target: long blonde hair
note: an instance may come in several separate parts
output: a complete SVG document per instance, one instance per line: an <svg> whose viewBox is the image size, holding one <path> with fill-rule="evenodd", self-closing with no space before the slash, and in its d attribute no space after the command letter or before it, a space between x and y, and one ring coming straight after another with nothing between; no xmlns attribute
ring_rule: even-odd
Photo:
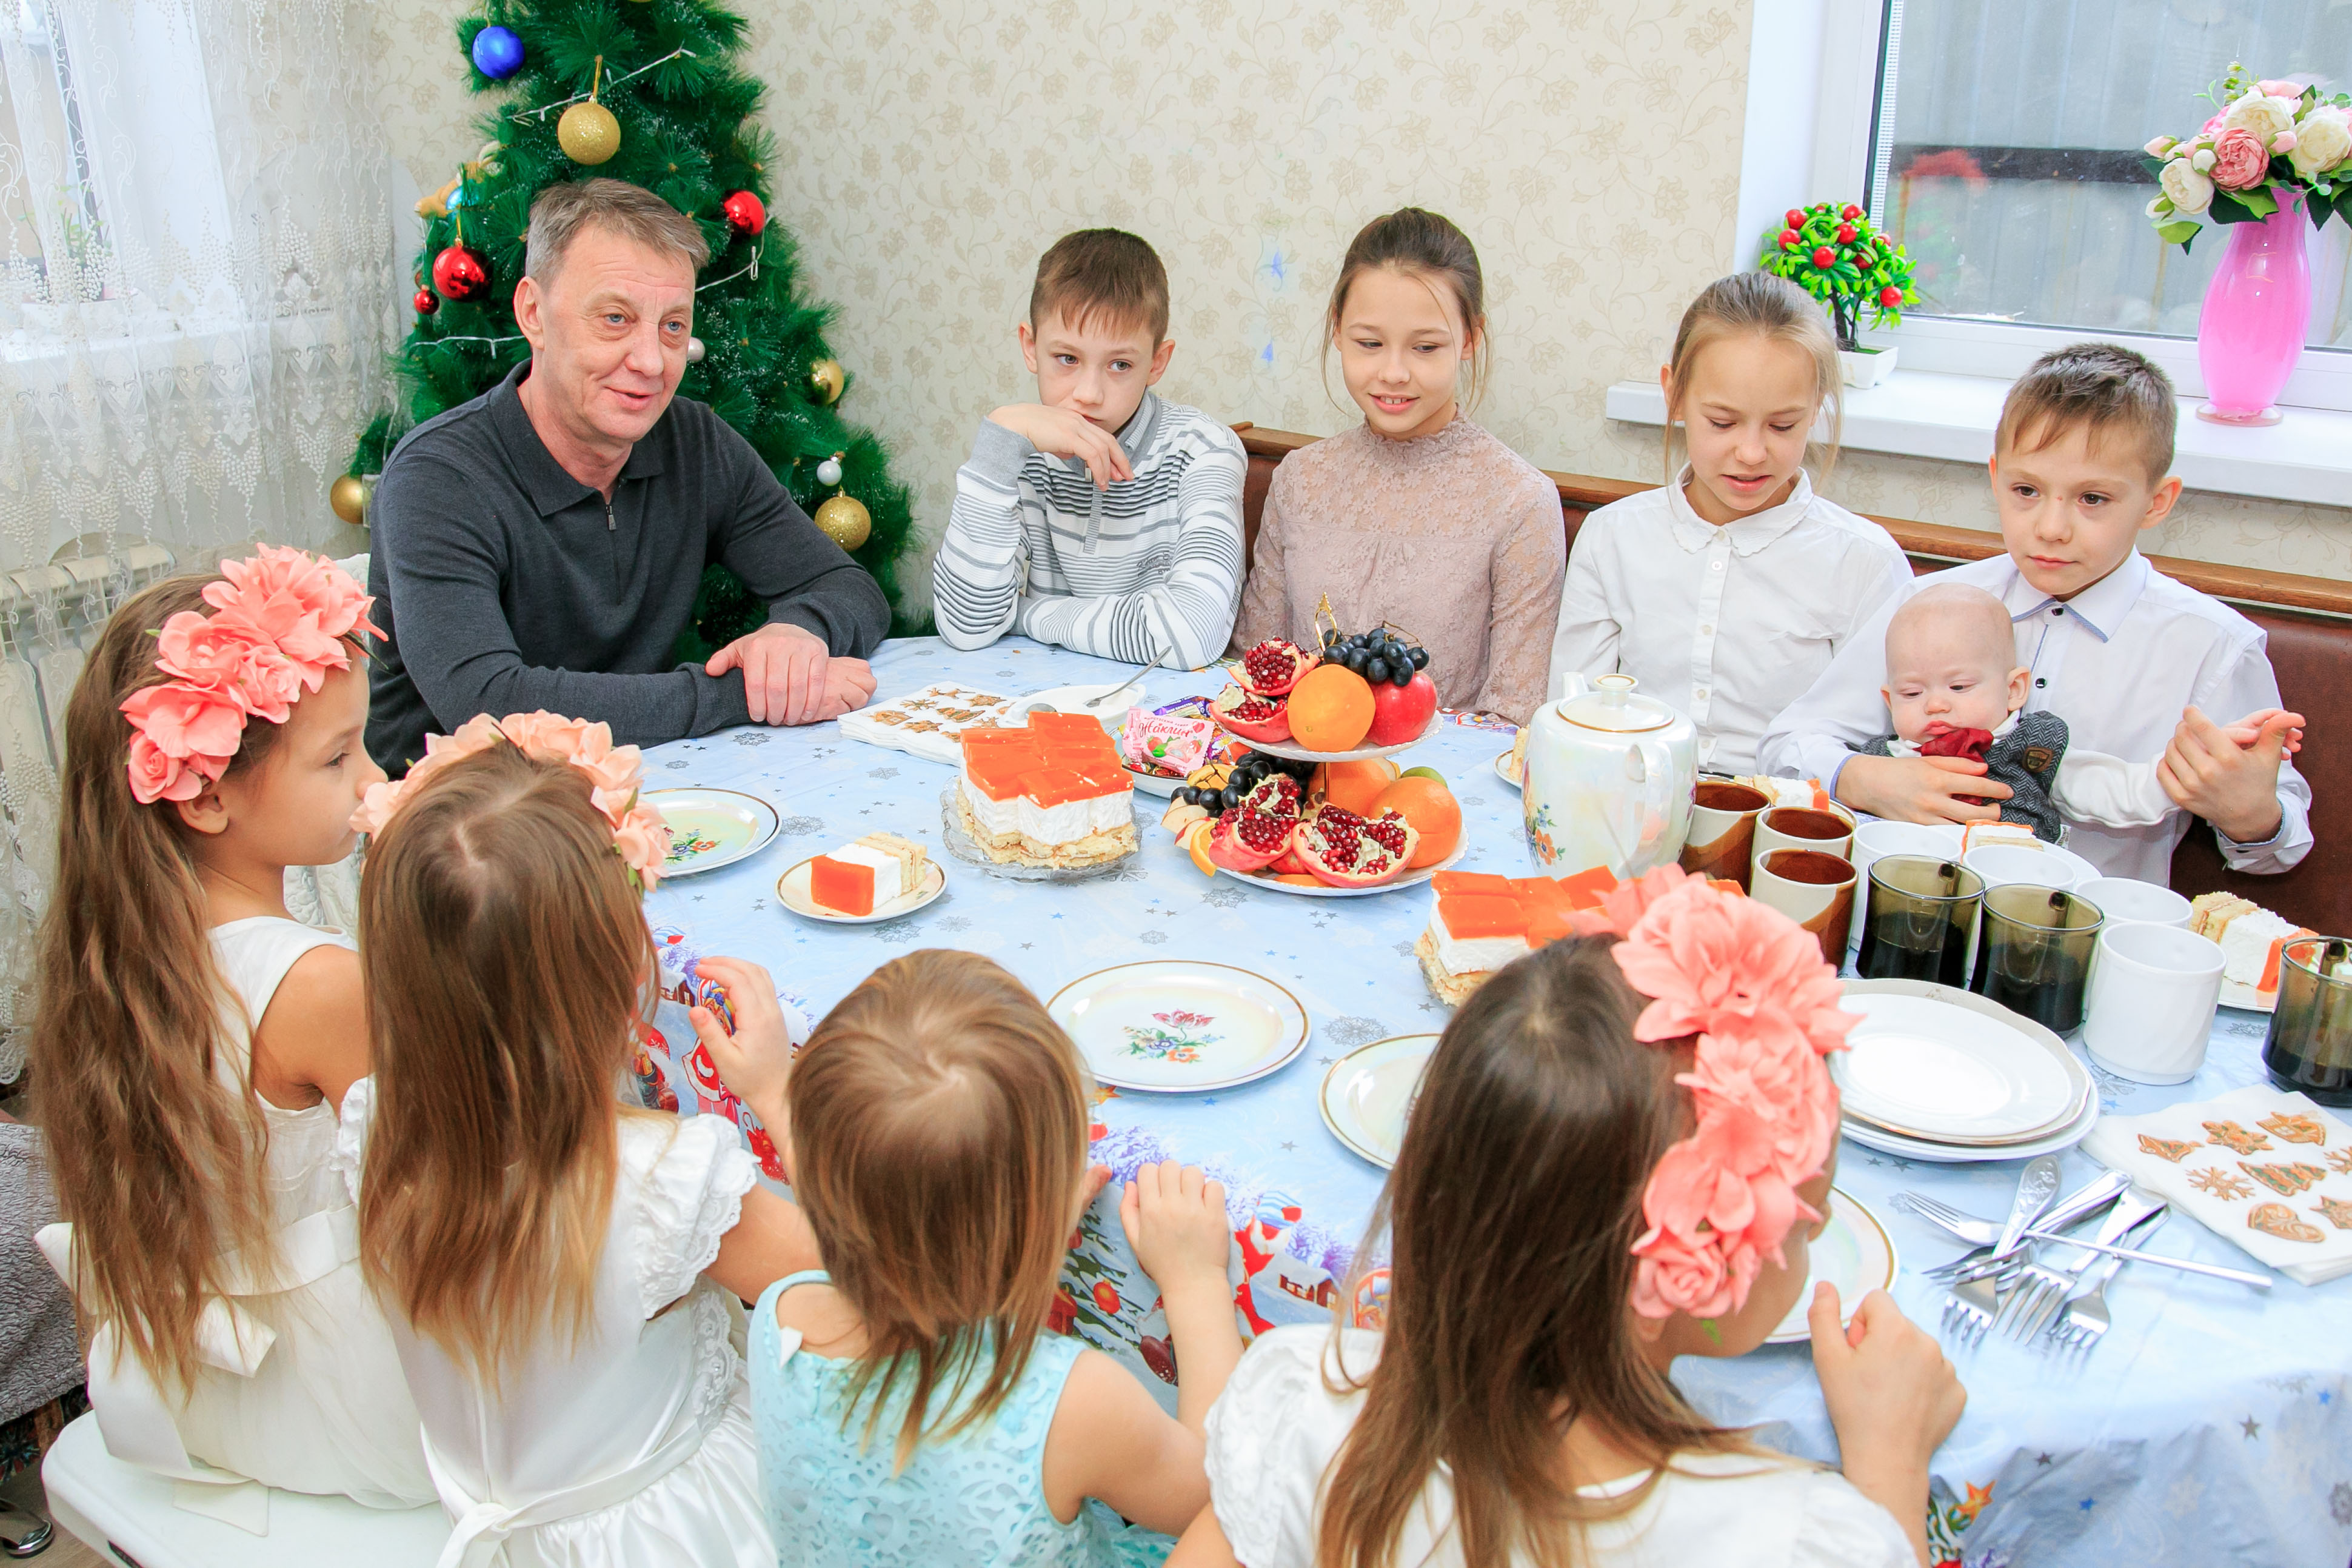
<svg viewBox="0 0 2352 1568"><path fill-rule="evenodd" d="M1089 1082L1070 1040L1020 982L992 961L967 952L923 949L882 966L843 999L815 1029L790 1081L795 1191L835 1287L862 1315L867 1343L849 1385L848 1415L869 1398L865 1440L876 1435L886 1399L905 1385L909 1401L895 1438L895 1463L902 1468L920 1440L948 1437L990 1418L1018 1383L1054 1299L1086 1159ZM977 1381L976 1392L953 1418L931 1416L934 1401L950 1411ZM980 1330L993 1331L992 1358L982 1364Z"/></svg>
<svg viewBox="0 0 2352 1568"><path fill-rule="evenodd" d="M589 1322L617 1170L617 1078L629 1055L655 960L641 907L583 770L500 744L452 765L413 791L372 845L361 888L360 924L376 1099L359 1198L361 1254L364 1276L421 1333L488 1378L544 1333L577 1337Z"/></svg>
<svg viewBox="0 0 2352 1568"><path fill-rule="evenodd" d="M1664 481L1670 486L1681 465L1676 448L1676 432L1693 367L1704 348L1731 337L1750 336L1794 346L1809 357L1816 372L1817 409L1827 411L1831 435L1826 443L1815 442L1808 429L1809 456L1814 456L1822 480L1834 469L1842 440L1843 371L1836 341L1822 307L1795 284L1771 274L1751 271L1727 276L1706 286L1685 309L1676 332L1667 367L1668 398L1663 437Z"/></svg>
<svg viewBox="0 0 2352 1568"><path fill-rule="evenodd" d="M38 998L29 1049L35 1120L43 1125L61 1215L75 1224L76 1294L97 1321L114 1323L128 1352L158 1378L184 1383L195 1360L194 1325L205 1297L218 1292L235 1258L260 1270L270 1260L264 1164L268 1132L246 1067L223 1071L219 978L189 832L172 801L137 802L126 775L131 730L119 706L134 692L173 678L157 666L154 632L174 613L206 611L201 593L218 575L190 575L152 585L119 608L92 648L67 704L57 873L38 940ZM229 774L257 767L276 745L282 726L250 721Z"/></svg>
<svg viewBox="0 0 2352 1568"><path fill-rule="evenodd" d="M1391 1241L1391 1279L1382 1354L1362 1382L1364 1405L1331 1469L1318 1542L1318 1568L1393 1568L1402 1531L1434 1472L1447 1473L1465 1568L1498 1568L1518 1560L1555 1568L1580 1561L1586 1526L1637 1509L1658 1478L1603 1500L1581 1496L1558 1468L1561 1439L1579 1418L1599 1427L1620 1448L1663 1466L1677 1452L1753 1452L1744 1437L1706 1423L1645 1360L1628 1319L1649 1174L1692 1113L1673 1075L1689 1056L1637 1043L1632 1030L1644 1001L1625 982L1602 937L1552 944L1499 971L1454 1015L1433 1052L1362 1258L1384 1232Z"/></svg>

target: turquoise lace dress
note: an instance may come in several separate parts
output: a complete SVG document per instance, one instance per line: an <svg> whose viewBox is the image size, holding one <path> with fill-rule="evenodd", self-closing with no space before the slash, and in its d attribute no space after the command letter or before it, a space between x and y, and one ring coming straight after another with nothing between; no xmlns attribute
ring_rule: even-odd
<svg viewBox="0 0 2352 1568"><path fill-rule="evenodd" d="M1042 1453L1063 1386L1084 1346L1064 1335L1042 1334L1019 1382L990 1423L918 1448L903 1472L892 1476L892 1453L904 1396L889 1399L871 1448L859 1451L865 1416L845 1426L845 1391L855 1363L800 1353L800 1336L776 1322L775 1303L784 1290L829 1278L819 1270L789 1275L764 1291L752 1315L750 1361L754 1425L760 1446L761 1481L781 1568L819 1564L884 1568L930 1568L937 1564L1020 1564L1026 1568L1157 1568L1174 1547L1172 1538L1124 1523L1113 1511L1090 1498L1067 1525L1055 1519L1042 1490Z"/></svg>

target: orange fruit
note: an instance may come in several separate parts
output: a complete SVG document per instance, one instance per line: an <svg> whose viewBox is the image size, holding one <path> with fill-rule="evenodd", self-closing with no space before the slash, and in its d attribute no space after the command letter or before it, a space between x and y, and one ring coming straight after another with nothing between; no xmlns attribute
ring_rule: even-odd
<svg viewBox="0 0 2352 1568"><path fill-rule="evenodd" d="M1370 727L1376 709L1370 683L1343 665L1328 664L1318 665L1300 679L1290 695L1287 711L1294 742L1308 751L1339 752L1356 748Z"/></svg>
<svg viewBox="0 0 2352 1568"><path fill-rule="evenodd" d="M1381 792L1374 802L1374 812L1392 809L1404 816L1420 838L1407 869L1418 868L1438 863L1453 853L1461 842L1463 827L1460 805L1444 784L1425 776L1399 779Z"/></svg>
<svg viewBox="0 0 2352 1568"><path fill-rule="evenodd" d="M1326 801L1362 815L1373 815L1372 803L1399 776L1398 765L1385 758L1318 765L1312 786L1320 789Z"/></svg>
<svg viewBox="0 0 2352 1568"><path fill-rule="evenodd" d="M1213 825L1208 820L1192 823L1179 834L1178 842L1186 849L1192 862L1202 873L1213 878L1217 869L1206 853Z"/></svg>

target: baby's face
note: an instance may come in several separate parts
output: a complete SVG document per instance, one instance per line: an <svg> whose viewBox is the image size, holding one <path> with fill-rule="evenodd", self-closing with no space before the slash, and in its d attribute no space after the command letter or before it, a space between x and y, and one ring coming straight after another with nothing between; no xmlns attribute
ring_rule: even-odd
<svg viewBox="0 0 2352 1568"><path fill-rule="evenodd" d="M1917 744L1953 729L1994 730L2025 701L2026 671L2014 667L2014 644L2004 625L1996 636L1985 636L1975 618L1931 612L1897 619L1887 638L1887 685L1883 692L1898 737Z"/></svg>

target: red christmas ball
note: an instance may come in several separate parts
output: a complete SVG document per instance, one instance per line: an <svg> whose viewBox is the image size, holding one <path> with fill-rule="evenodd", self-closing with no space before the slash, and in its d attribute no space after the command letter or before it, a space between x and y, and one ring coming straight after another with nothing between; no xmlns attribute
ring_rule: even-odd
<svg viewBox="0 0 2352 1568"><path fill-rule="evenodd" d="M1826 246L1821 246L1814 251L1811 258L1813 266L1818 268L1827 268L1832 266L1836 258L1832 250Z"/></svg>
<svg viewBox="0 0 2352 1568"><path fill-rule="evenodd" d="M723 213L728 222L740 235L755 235L762 232L767 217L763 204L754 193L746 189L730 194L721 204Z"/></svg>
<svg viewBox="0 0 2352 1568"><path fill-rule="evenodd" d="M1782 250L1793 250L1801 242L1801 237L1794 228L1783 230L1779 237L1778 244Z"/></svg>
<svg viewBox="0 0 2352 1568"><path fill-rule="evenodd" d="M465 301L477 298L488 290L490 279L486 261L479 254L461 245L451 245L435 257L431 269L434 286L441 296L451 300Z"/></svg>
<svg viewBox="0 0 2352 1568"><path fill-rule="evenodd" d="M420 315L429 316L436 312L440 302L439 298L432 289L420 287L415 295L413 302L415 310Z"/></svg>
<svg viewBox="0 0 2352 1568"><path fill-rule="evenodd" d="M1841 245L1851 245L1856 237L1857 231L1852 224L1843 224L1836 232L1836 240Z"/></svg>
<svg viewBox="0 0 2352 1568"><path fill-rule="evenodd" d="M1859 219L1864 215L1864 210L1856 204L1848 204L1840 211L1840 216L1849 221Z"/></svg>
<svg viewBox="0 0 2352 1568"><path fill-rule="evenodd" d="M1882 307L1891 309L1900 306L1904 294L1900 287L1889 286L1881 290L1878 298Z"/></svg>
<svg viewBox="0 0 2352 1568"><path fill-rule="evenodd" d="M1784 215L1786 225L1791 229L1801 227L1805 220L1805 214L1801 209L1790 209Z"/></svg>

